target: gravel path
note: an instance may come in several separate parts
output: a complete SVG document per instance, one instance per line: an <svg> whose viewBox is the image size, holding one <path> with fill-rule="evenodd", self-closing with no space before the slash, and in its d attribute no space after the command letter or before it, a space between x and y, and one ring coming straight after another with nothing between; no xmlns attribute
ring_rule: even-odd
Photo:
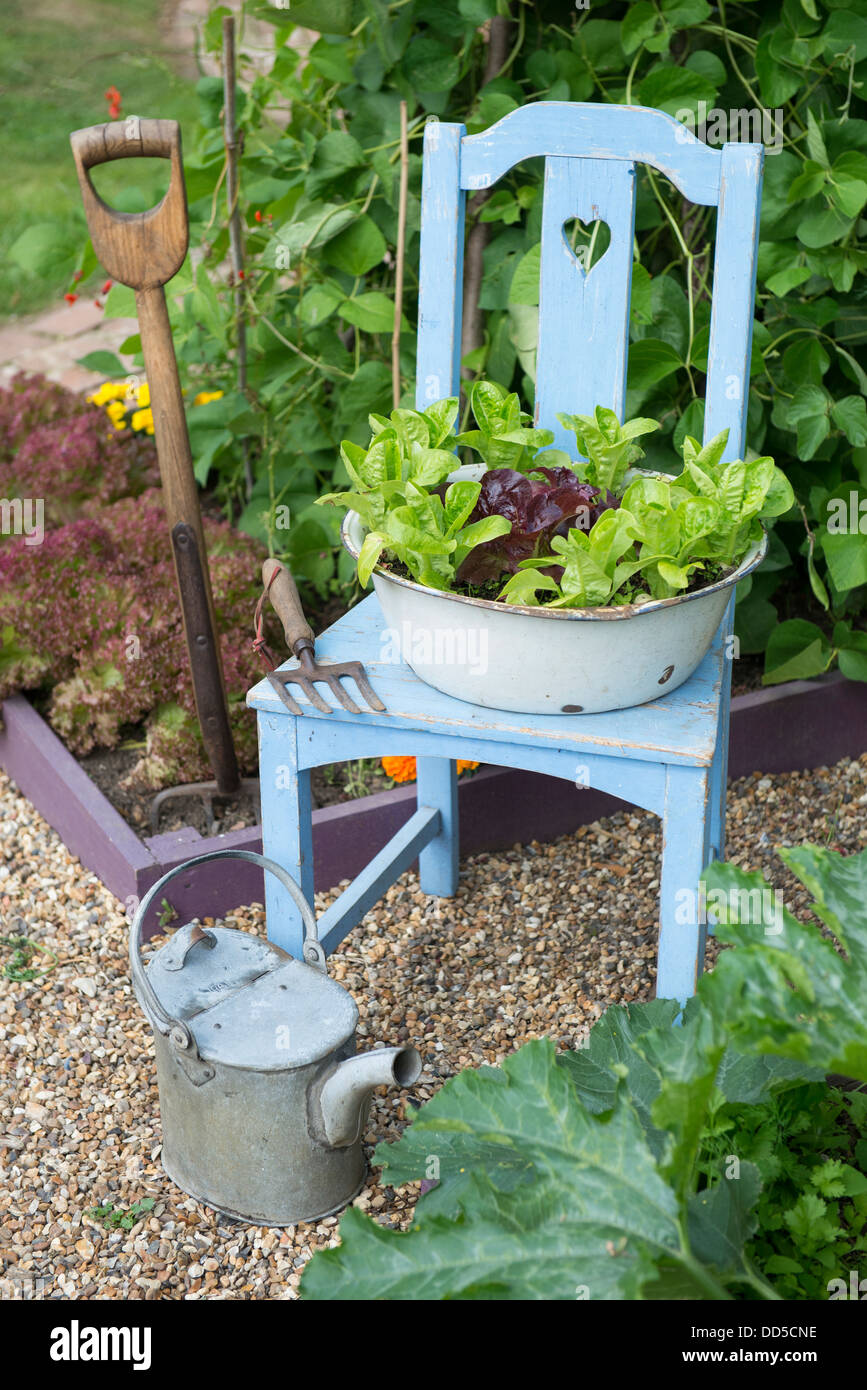
<svg viewBox="0 0 867 1390"><path fill-rule="evenodd" d="M38 980L14 982L4 976L12 948L0 944L0 1295L57 1298L295 1298L301 1268L314 1250L336 1242L337 1217L281 1231L250 1227L217 1216L174 1188L159 1167L160 1129L151 1038L127 983L126 922L115 899L71 857L46 824L0 773L0 936L26 935L57 954L58 964ZM361 1012L361 1043L413 1041L426 1062L414 1099L423 1100L463 1066L495 1062L528 1039L545 1033L572 1047L608 1002L651 998L654 983L655 923L660 847L657 821L647 813L621 813L548 845L531 844L465 861L458 897L444 902L421 894L415 875L406 874L332 958L331 971L354 994ZM730 789L729 857L747 868L764 868L797 913L807 900L773 855L773 845L818 841L853 850L863 846L867 783L867 757L807 773L743 779ZM374 1175L356 1202L395 1227L407 1224L417 1189L380 1187ZM376 1096L367 1138L397 1138L407 1098L384 1093ZM155 1204L131 1230L110 1230L86 1213L107 1203L122 1211L146 1197ZM228 924L263 931L263 912L254 906L226 919ZM321 912L332 893L316 900Z"/></svg>

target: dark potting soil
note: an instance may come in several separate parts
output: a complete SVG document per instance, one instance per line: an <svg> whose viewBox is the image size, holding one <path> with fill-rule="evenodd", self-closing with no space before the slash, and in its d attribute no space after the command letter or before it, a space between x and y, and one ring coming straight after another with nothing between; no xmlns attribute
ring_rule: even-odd
<svg viewBox="0 0 867 1390"><path fill-rule="evenodd" d="M504 574L500 579L487 581L484 585L476 586L466 583L455 583L451 592L464 597L496 602L507 578ZM705 572L693 574L684 594L692 594L719 582L734 572L730 566L712 565ZM413 580L413 576L407 566L395 558L390 558L386 561L380 560L378 567L400 578ZM639 575L632 586L636 592L649 597L650 589L644 577ZM551 601L551 596L541 592L538 607L543 608ZM562 570L552 565L547 572L562 576Z"/></svg>
<svg viewBox="0 0 867 1390"><path fill-rule="evenodd" d="M123 783L140 757L140 749L120 748L97 750L78 760L82 768L129 825L143 838L151 836L150 809L156 791L123 787ZM161 807L158 832L163 835L190 825L204 836L220 834L253 826L258 820L257 807L251 797L245 794L236 798L214 799L214 823L209 828L204 800L196 795L173 797ZM337 804L391 788L394 784L385 774L378 760L370 760L315 769L312 774L313 805L317 808Z"/></svg>

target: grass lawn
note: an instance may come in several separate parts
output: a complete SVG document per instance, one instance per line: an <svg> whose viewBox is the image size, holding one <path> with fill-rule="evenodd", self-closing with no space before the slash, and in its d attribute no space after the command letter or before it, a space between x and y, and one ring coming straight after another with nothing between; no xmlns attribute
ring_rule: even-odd
<svg viewBox="0 0 867 1390"><path fill-rule="evenodd" d="M0 319L34 312L63 295L78 261L87 234L68 137L72 130L110 120L104 92L113 84L122 95L122 114L180 119L185 136L195 118L197 106L193 79L178 76L180 55L168 51L158 20L165 6L155 0L4 0L0 42L0 128L4 133L3 169L0 184ZM140 210L158 200L168 183L168 161L142 160L131 171L129 162L113 163L96 172L93 181L106 201L127 211ZM16 258L29 250L33 268L22 266Z"/></svg>

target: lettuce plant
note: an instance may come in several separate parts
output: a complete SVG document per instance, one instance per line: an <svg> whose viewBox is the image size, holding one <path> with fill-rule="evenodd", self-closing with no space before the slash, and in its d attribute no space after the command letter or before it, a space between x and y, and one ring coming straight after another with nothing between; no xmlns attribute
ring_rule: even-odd
<svg viewBox="0 0 867 1390"><path fill-rule="evenodd" d="M703 446L686 435L680 476L639 474L630 478L629 470L643 455L638 439L659 427L655 421L639 418L621 425L614 412L598 406L593 416L559 416L575 434L582 461L550 448L552 432L528 427L516 395L491 382L477 381L469 393L477 429L456 434L457 398L440 401L422 411L395 409L390 417L372 415L369 447L344 440L340 453L355 490L319 499L355 508L367 529L358 564L358 577L364 585L384 556L398 562L414 579L430 588L458 592L493 586L492 596L512 605L571 607L635 604L671 597L731 572L762 534L761 519L779 516L792 507L793 491L770 457L722 462L729 432L724 431ZM454 448L478 455L481 479L447 479L458 467Z"/></svg>
<svg viewBox="0 0 867 1390"><path fill-rule="evenodd" d="M384 551L389 551L421 583L439 590L453 587L455 574L472 548L509 532L509 522L500 516L482 516L470 521L481 491L481 483L471 479L456 480L445 487L447 476L456 469L456 459L449 447L456 442L452 429L458 410L457 397L435 403L422 412L396 408L389 417L371 416L372 441L367 449L344 440L340 455L356 490L322 497L319 502L352 506L368 529L358 561L359 580L365 585Z"/></svg>
<svg viewBox="0 0 867 1390"><path fill-rule="evenodd" d="M438 589L453 589L456 574L473 548L509 533L509 523L501 516L488 516L469 523L481 489L481 482L466 480L452 482L444 491L443 496L426 490L410 481L389 493L390 506L383 514L380 531L370 531L364 541L359 559L359 578L365 583L384 550L389 550L422 584Z"/></svg>
<svg viewBox="0 0 867 1390"><path fill-rule="evenodd" d="M456 442L475 451L490 469L506 468L526 472L533 467L538 450L552 444L554 436L550 430L528 427L531 417L521 409L518 396L492 381L477 380L470 389L469 402L476 424L476 429L462 433ZM551 466L570 465L571 461L563 451L551 451L548 461Z"/></svg>
<svg viewBox="0 0 867 1390"><path fill-rule="evenodd" d="M98 517L103 507L124 497L138 495L159 481L154 440L130 432L120 433L111 426L104 412L69 390L40 376L18 373L0 393L0 497L43 499L47 528L57 527L82 516Z"/></svg>
<svg viewBox="0 0 867 1390"><path fill-rule="evenodd" d="M507 601L533 604L540 588L554 607L579 607L667 598L687 590L696 571L711 581L734 568L763 533L760 518L772 518L788 510L793 500L792 488L770 458L721 462L729 432L725 430L703 447L688 435L683 446L684 470L677 478L640 474L629 481L622 495L617 528L600 519L587 536L574 529L552 541L553 554L531 558L524 563L544 573L543 584L519 575L507 583L501 596ZM603 451L601 475L588 465L594 476L608 476L624 484L632 444L625 436L610 446L620 451L617 460ZM552 564L564 565L558 583L550 583ZM592 454L596 444L589 428L582 439ZM640 575L641 588L631 582Z"/></svg>
<svg viewBox="0 0 867 1390"><path fill-rule="evenodd" d="M604 511L618 503L610 492L603 500L600 490L582 482L572 467L552 467L534 466L532 476L507 468L491 469L483 475L473 518L498 517L507 521L510 528L497 538L477 545L463 563L457 576L460 582L475 586L502 579L505 574L517 574L521 565L541 555L547 555L555 538L570 534L577 528L588 532ZM539 458L547 460L554 451L545 451Z"/></svg>
<svg viewBox="0 0 867 1390"><path fill-rule="evenodd" d="M602 489L614 491L621 490L627 469L644 455L635 440L660 428L657 421L638 417L621 425L614 411L597 405L593 416L559 414L558 419L563 426L576 434L577 447L587 463L578 465L578 471L587 481Z"/></svg>
<svg viewBox="0 0 867 1390"><path fill-rule="evenodd" d="M47 531L36 562L23 537L9 537L0 548L0 700L18 690L35 690L47 696L47 719L72 752L83 755L98 747L114 747L131 726L144 725L145 741L140 759L130 778L138 784L153 788L206 777L208 765L198 726L173 565L159 490L103 505L98 517L84 517ZM257 576L264 553L257 542L206 516L204 526L233 735L243 770L256 769L256 718L245 706L245 693L262 672L247 635L259 588Z"/></svg>
<svg viewBox="0 0 867 1390"><path fill-rule="evenodd" d="M607 605L642 566L642 559L635 558L638 524L633 514L623 508L606 511L588 533L574 526L566 534L554 536L551 544L554 555L525 562L523 568L505 585L501 596L509 603L534 604L539 589L556 595L549 607L583 607ZM561 566L559 584L550 571L552 562Z"/></svg>

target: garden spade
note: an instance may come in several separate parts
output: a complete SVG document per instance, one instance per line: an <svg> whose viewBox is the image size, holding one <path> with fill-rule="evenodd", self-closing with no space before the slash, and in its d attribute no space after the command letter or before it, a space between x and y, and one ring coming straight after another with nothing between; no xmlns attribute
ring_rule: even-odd
<svg viewBox="0 0 867 1390"><path fill-rule="evenodd" d="M171 796L202 794L211 821L213 796L230 796L258 785L255 779L241 779L231 733L196 482L164 288L182 266L188 247L188 218L179 123L169 120L132 118L76 131L70 135L89 232L97 259L110 277L134 290L154 423L155 437L198 717L215 781L191 784L160 793L152 805L151 824L156 829L161 803ZM142 213L128 214L110 208L95 191L88 170L109 161L133 157L159 157L171 160L170 184L162 202Z"/></svg>

